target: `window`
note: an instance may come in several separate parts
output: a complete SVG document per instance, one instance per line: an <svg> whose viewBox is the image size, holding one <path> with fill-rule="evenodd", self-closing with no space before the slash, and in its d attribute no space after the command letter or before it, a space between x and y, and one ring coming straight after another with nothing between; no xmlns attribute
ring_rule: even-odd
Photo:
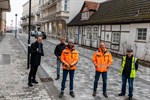
<svg viewBox="0 0 150 100"><path fill-rule="evenodd" d="M41 0L39 0L39 5L41 5Z"/></svg>
<svg viewBox="0 0 150 100"><path fill-rule="evenodd" d="M87 27L87 31L90 31L91 33L91 27Z"/></svg>
<svg viewBox="0 0 150 100"><path fill-rule="evenodd" d="M98 27L94 27L94 31L98 31Z"/></svg>
<svg viewBox="0 0 150 100"><path fill-rule="evenodd" d="M118 32L113 32L112 35L112 43L117 44L119 44L120 38L120 33Z"/></svg>
<svg viewBox="0 0 150 100"><path fill-rule="evenodd" d="M93 39L97 39L98 35L97 37L97 33L93 33Z"/></svg>
<svg viewBox="0 0 150 100"><path fill-rule="evenodd" d="M87 31L87 39L90 39L92 34L92 28L90 27L86 27Z"/></svg>
<svg viewBox="0 0 150 100"><path fill-rule="evenodd" d="M93 39L97 39L98 37L98 27L96 26L94 27L93 28Z"/></svg>
<svg viewBox="0 0 150 100"><path fill-rule="evenodd" d="M87 39L90 39L91 35L90 33L87 33Z"/></svg>
<svg viewBox="0 0 150 100"><path fill-rule="evenodd" d="M87 20L89 17L89 12L83 12L82 15L82 20Z"/></svg>
<svg viewBox="0 0 150 100"><path fill-rule="evenodd" d="M65 11L69 10L66 8L68 7L67 4L67 0L65 0L64 3L64 11Z"/></svg>
<svg viewBox="0 0 150 100"><path fill-rule="evenodd" d="M147 29L145 28L140 28L138 29L137 30L137 40L146 40L147 33Z"/></svg>

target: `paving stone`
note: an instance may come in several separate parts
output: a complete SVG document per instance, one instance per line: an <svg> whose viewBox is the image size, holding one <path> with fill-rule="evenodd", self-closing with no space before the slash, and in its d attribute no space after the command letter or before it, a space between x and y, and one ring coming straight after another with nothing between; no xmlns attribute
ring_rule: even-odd
<svg viewBox="0 0 150 100"><path fill-rule="evenodd" d="M121 87L121 77L119 73L119 72L121 65L121 59L120 59L113 57L114 62L113 63L110 68L108 72L108 78L107 91L109 95L109 98L107 99L104 98L102 94L102 78L100 75L99 85L98 83L98 88L97 92L98 92L97 96L95 97L92 96L93 89L93 85L95 72L94 66L91 60L91 58L93 54L94 51L83 48L77 45L75 45L75 47L79 52L80 53L79 56L80 59L77 65L77 69L75 72L74 85L74 89L76 96L74 99L70 97L69 92L69 82L67 81L66 85L65 94L65 98L67 98L67 100L123 100L127 98L128 92L128 84L127 87L127 93L125 97L118 97L117 94L120 93ZM149 84L146 84L143 80L144 80L148 82L150 82L150 68L139 65L139 69L137 72L137 76L142 79L142 80L136 78L134 82L134 99L137 100L150 100L150 97L148 93L146 93L150 88L149 89ZM55 48L56 44L60 43L58 42L60 41L50 38L46 38L48 39L43 41L44 45L45 55L43 59L42 60L42 66L47 73L47 74L53 78L57 77L56 76L56 58L53 52ZM53 82L57 90L60 90L61 82L61 78L60 80L56 81ZM25 42L27 38L27 35L25 34L21 34L20 36L22 41ZM62 79L62 68L61 70L61 77ZM53 96L51 97L55 100L55 96L53 97ZM36 40L32 39L31 38L32 42Z"/></svg>
<svg viewBox="0 0 150 100"><path fill-rule="evenodd" d="M37 78L38 82L39 80L39 85L35 85L31 88L30 89L27 85L28 81L28 76L29 70L26 69L27 62L26 61L27 57L21 45L18 40L14 38L13 34L6 34L5 38L0 43L0 60L4 62L2 63L6 63L4 64L0 63L0 100L33 100L34 97L35 99L35 100L39 99L40 100L41 98L42 97L38 95L43 95L41 90L43 90L44 92L45 96L47 94L47 98L50 98L46 90L38 77ZM44 90L45 89L45 91Z"/></svg>

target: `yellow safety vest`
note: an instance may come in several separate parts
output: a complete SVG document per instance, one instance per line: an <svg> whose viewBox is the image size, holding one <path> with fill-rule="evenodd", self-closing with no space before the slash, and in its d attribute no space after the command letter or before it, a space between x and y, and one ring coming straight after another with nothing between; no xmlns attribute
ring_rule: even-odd
<svg viewBox="0 0 150 100"><path fill-rule="evenodd" d="M135 78L136 76L135 64L137 60L137 58L133 57L132 58L132 64L131 69L130 78ZM122 67L120 72L122 76L122 74L125 66L126 60L126 56L123 56Z"/></svg>

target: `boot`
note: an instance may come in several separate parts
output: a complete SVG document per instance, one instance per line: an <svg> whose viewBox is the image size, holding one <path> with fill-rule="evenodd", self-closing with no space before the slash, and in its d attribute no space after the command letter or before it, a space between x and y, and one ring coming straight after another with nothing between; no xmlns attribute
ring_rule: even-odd
<svg viewBox="0 0 150 100"><path fill-rule="evenodd" d="M62 98L64 94L64 92L62 92L59 94L59 98Z"/></svg>
<svg viewBox="0 0 150 100"><path fill-rule="evenodd" d="M119 93L118 96L125 96L125 94Z"/></svg>
<svg viewBox="0 0 150 100"><path fill-rule="evenodd" d="M57 75L57 78L54 80L59 80L60 76L61 75Z"/></svg>
<svg viewBox="0 0 150 100"><path fill-rule="evenodd" d="M72 97L75 97L75 95L73 91L71 91L70 94Z"/></svg>
<svg viewBox="0 0 150 100"><path fill-rule="evenodd" d="M92 95L95 97L96 95L96 91L94 91Z"/></svg>
<svg viewBox="0 0 150 100"><path fill-rule="evenodd" d="M33 86L32 83L28 83L28 86L31 87Z"/></svg>
<svg viewBox="0 0 150 100"><path fill-rule="evenodd" d="M108 98L108 97L107 93L103 93L104 97L107 98Z"/></svg>
<svg viewBox="0 0 150 100"><path fill-rule="evenodd" d="M32 83L37 84L39 83L35 80L33 79L32 79Z"/></svg>
<svg viewBox="0 0 150 100"><path fill-rule="evenodd" d="M128 100L132 100L132 96L131 98L130 95Z"/></svg>

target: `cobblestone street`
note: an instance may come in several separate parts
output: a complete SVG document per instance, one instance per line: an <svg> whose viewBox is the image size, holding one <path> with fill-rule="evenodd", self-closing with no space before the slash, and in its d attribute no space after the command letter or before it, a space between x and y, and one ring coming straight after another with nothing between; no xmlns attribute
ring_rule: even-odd
<svg viewBox="0 0 150 100"><path fill-rule="evenodd" d="M76 98L71 98L69 95L69 84L68 86L69 81L67 81L67 86L64 98L65 98L68 100L123 100L127 98L128 90L127 88L127 93L125 97L119 97L116 95L120 92L121 86L121 77L119 74L120 67L121 61L120 59L113 57L114 61L108 72L108 85L107 90L109 98L107 99L103 97L102 92L102 82L100 78L98 90L98 94L95 98L92 96L92 92L94 79L94 73L95 75L94 67L91 61L91 57L92 57L94 51L83 48L77 45L74 47L79 51L80 57L79 56L80 59L77 65L77 69L75 75L75 90ZM150 94L149 96L150 90L149 86L150 84L150 77L149 68L145 67L144 67L140 65L139 70L137 73L137 78L135 79L134 86L134 99L137 100L149 100L150 98ZM49 76L50 76L54 79L56 76L56 59L54 55L54 50L55 46L60 42L57 40L55 40L50 38L48 39L43 41L44 44L45 56L42 60L42 66ZM19 36L24 45L27 46L26 39L27 41L27 35L25 34L20 34ZM60 90L61 80L61 79L57 81L54 81L53 85L55 86L58 91ZM36 39L32 38L32 42ZM59 94L60 93L57 93L57 97Z"/></svg>
<svg viewBox="0 0 150 100"><path fill-rule="evenodd" d="M16 40L12 34L6 34L6 35L2 41L0 43L0 100L51 100L46 90L41 82L38 77L37 79L39 82L39 84L37 85L32 86L34 87L29 88L27 84L28 74L29 70L26 69L26 61L27 57L21 45L18 40L17 38Z"/></svg>

